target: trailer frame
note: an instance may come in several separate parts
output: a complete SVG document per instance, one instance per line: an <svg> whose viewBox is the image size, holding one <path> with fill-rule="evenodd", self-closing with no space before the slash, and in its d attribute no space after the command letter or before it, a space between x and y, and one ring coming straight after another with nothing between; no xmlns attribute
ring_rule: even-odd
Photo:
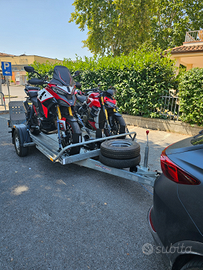
<svg viewBox="0 0 203 270"><path fill-rule="evenodd" d="M113 139L125 136L129 136L131 140L135 140L136 132L128 132L124 134L120 134L107 137L93 139L86 141L84 139L79 143L69 145L59 151L58 144L57 134L45 134L41 132L39 135L33 135L30 131L26 125L25 113L24 109L23 102L15 101L11 101L9 104L10 120L8 120L8 125L12 130L12 141L14 144L14 133L16 129L21 136L20 143L23 148L34 146L43 154L53 162L58 162L63 165L71 164L75 164L102 172L129 180L137 182L151 186L154 186L154 183L160 173L156 171L150 171L147 165L148 156L144 158L144 166L137 165L135 171L130 171L127 169L120 169L108 166L101 163L98 159L100 150L97 146L92 150L88 146L91 144L99 145L97 144L104 141ZM78 146L82 147L79 154L68 156L67 150L74 147L78 147ZM86 132L82 132L82 139L84 136ZM147 151L144 151L148 154L148 142L147 145Z"/></svg>

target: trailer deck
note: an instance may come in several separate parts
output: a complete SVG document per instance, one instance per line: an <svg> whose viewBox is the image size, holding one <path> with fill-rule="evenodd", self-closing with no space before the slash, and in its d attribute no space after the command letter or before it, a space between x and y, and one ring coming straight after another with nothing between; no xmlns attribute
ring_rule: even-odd
<svg viewBox="0 0 203 270"><path fill-rule="evenodd" d="M8 125L12 130L12 136L15 129L23 130L23 132L27 134L22 138L24 138L23 147L27 147L35 145L37 149L53 162L58 162L64 165L70 164L72 163L112 175L121 177L130 180L144 184L148 185L153 186L155 181L159 174L155 171L150 171L147 166L136 166L136 171L131 172L127 169L120 169L108 166L103 164L98 160L100 149L96 147L92 150L87 148L89 144L93 144L97 145L97 143L102 141L109 140L125 136L129 136L134 141L136 134L135 132L129 132L122 134L106 137L101 138L93 139L86 141L84 139L84 132L82 132L82 143L72 144L67 146L59 151L59 147L57 134L45 134L41 132L38 136L34 135L27 129L26 125L24 109L22 102L9 102L10 120L8 121ZM66 150L78 146L82 147L79 154L69 156ZM29 140L24 139L29 136Z"/></svg>

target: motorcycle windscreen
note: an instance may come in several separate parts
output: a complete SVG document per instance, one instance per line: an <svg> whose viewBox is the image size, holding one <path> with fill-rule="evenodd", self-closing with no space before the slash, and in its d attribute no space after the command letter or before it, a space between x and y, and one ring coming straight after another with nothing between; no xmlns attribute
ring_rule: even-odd
<svg viewBox="0 0 203 270"><path fill-rule="evenodd" d="M64 86L73 86L75 83L70 73L70 72L67 67L63 66L55 66L54 68L53 79L49 82L52 84L54 84Z"/></svg>

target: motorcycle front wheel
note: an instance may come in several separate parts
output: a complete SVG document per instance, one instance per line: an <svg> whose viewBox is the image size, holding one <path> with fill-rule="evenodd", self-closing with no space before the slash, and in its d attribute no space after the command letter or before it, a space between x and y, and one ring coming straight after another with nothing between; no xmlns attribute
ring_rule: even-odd
<svg viewBox="0 0 203 270"><path fill-rule="evenodd" d="M33 135L39 135L41 131L40 130L38 126L38 120L36 114L34 114L31 119L31 126L30 130Z"/></svg>
<svg viewBox="0 0 203 270"><path fill-rule="evenodd" d="M116 116L114 115L110 117L113 117L109 119L110 121L110 126L111 130L109 131L108 129L104 129L104 133L107 137L109 136L125 133L126 127L125 121L124 120L122 116ZM120 139L122 138L123 139L126 137L124 136L123 135Z"/></svg>
<svg viewBox="0 0 203 270"><path fill-rule="evenodd" d="M61 139L63 140L61 141L63 148L71 144L75 144L80 142L81 133L80 128L77 122L75 121L67 121L66 124L67 128L66 133L66 137ZM78 146L76 147L70 148L70 149L66 151L71 155L79 154L80 152L80 147Z"/></svg>

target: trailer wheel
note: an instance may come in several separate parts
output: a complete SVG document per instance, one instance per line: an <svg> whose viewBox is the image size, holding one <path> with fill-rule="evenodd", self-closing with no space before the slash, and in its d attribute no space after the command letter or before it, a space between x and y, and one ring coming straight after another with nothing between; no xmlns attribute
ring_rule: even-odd
<svg viewBox="0 0 203 270"><path fill-rule="evenodd" d="M140 154L140 145L137 143L133 141L125 139L115 139L111 140L105 141L101 144L100 150L102 155L109 158L120 159L130 159L138 157Z"/></svg>
<svg viewBox="0 0 203 270"><path fill-rule="evenodd" d="M140 155L134 158L126 159L117 159L109 158L105 156L103 156L100 152L99 156L99 160L102 161L100 162L108 166L118 168L125 168L134 167L140 163L141 157Z"/></svg>
<svg viewBox="0 0 203 270"><path fill-rule="evenodd" d="M27 147L23 147L22 145L23 143L20 136L19 137L19 133L17 129L16 131L15 129L13 137L14 139L14 144L16 152L18 155L18 156L22 157L27 155L28 153L28 149Z"/></svg>

